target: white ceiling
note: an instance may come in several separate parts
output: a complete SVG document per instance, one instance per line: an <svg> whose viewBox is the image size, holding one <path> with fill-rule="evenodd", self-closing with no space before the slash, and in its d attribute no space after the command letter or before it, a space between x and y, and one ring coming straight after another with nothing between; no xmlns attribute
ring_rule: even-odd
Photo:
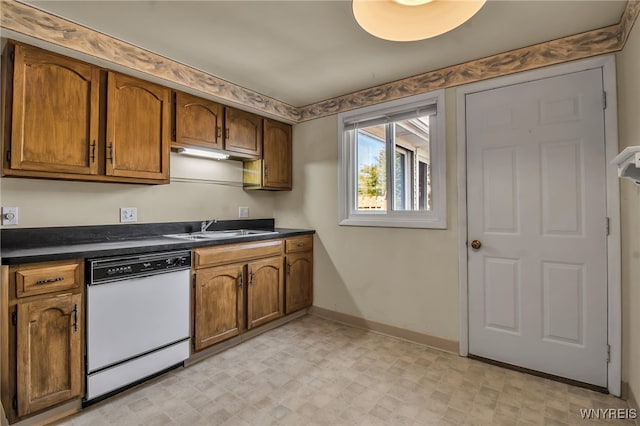
<svg viewBox="0 0 640 426"><path fill-rule="evenodd" d="M525 46L615 24L619 21L626 1L609 0L531 1L524 0L489 1L475 17L454 31L429 40L402 43L380 40L364 32L353 19L350 1L118 1L59 1L27 0L29 4L217 76L260 93L296 106L301 106L425 72Z"/></svg>

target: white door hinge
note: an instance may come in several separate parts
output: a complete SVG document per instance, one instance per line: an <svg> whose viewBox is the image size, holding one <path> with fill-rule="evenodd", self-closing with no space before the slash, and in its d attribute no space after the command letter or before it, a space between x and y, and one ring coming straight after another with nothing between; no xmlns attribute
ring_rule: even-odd
<svg viewBox="0 0 640 426"><path fill-rule="evenodd" d="M608 217L606 217L606 235L609 236L610 234L610 218Z"/></svg>
<svg viewBox="0 0 640 426"><path fill-rule="evenodd" d="M602 96L602 103L603 109L606 109L607 107L607 95L606 91L603 91Z"/></svg>
<svg viewBox="0 0 640 426"><path fill-rule="evenodd" d="M611 347L608 343L606 347L607 349L607 353L606 362L609 363L611 362Z"/></svg>

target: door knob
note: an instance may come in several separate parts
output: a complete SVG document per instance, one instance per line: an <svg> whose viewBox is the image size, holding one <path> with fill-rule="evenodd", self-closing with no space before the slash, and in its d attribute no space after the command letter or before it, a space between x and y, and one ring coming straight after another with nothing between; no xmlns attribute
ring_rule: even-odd
<svg viewBox="0 0 640 426"><path fill-rule="evenodd" d="M482 245L481 241L477 240L473 240L471 243L471 247L476 250L480 249Z"/></svg>

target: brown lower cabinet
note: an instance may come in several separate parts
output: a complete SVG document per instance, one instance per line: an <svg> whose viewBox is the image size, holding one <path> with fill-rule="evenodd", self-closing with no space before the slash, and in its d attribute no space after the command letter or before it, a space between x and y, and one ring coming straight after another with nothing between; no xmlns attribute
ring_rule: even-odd
<svg viewBox="0 0 640 426"><path fill-rule="evenodd" d="M81 294L67 294L17 305L17 390L17 410L20 417L76 397L80 397L82 393L82 333L78 318L78 312L82 303Z"/></svg>
<svg viewBox="0 0 640 426"><path fill-rule="evenodd" d="M313 302L313 236L309 235L299 237L289 238L285 240L286 264L286 281L285 292L286 296L285 313L288 314L311 306Z"/></svg>
<svg viewBox="0 0 640 426"><path fill-rule="evenodd" d="M196 288L194 300L194 350L197 351L237 335L245 331L284 316L284 240L267 240L199 248L194 250L195 284Z"/></svg>
<svg viewBox="0 0 640 426"><path fill-rule="evenodd" d="M247 291L247 328L250 329L261 325L281 317L284 315L283 273L283 257L273 257L268 259L253 261L247 265L249 280Z"/></svg>
<svg viewBox="0 0 640 426"><path fill-rule="evenodd" d="M0 384L2 403L10 423L14 423L68 401L81 398L84 393L84 261L77 259L0 267ZM221 245L194 249L194 281L193 338L194 350L198 351L311 305L313 294L313 236L307 236Z"/></svg>
<svg viewBox="0 0 640 426"><path fill-rule="evenodd" d="M242 332L244 325L244 264L207 268L197 271L195 278L194 316L195 320L194 335L194 349L198 351L228 338L236 336Z"/></svg>
<svg viewBox="0 0 640 426"><path fill-rule="evenodd" d="M0 286L2 305L0 309L2 317L0 364L2 368L2 401L10 423L63 402L82 397L84 369L83 364L84 327L83 302L83 261L70 261L39 263L2 267L2 278Z"/></svg>

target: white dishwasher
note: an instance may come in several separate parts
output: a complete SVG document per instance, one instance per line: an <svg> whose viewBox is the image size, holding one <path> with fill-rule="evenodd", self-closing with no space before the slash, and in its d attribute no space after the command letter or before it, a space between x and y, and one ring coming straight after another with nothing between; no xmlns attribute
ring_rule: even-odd
<svg viewBox="0 0 640 426"><path fill-rule="evenodd" d="M191 252L185 250L147 254L135 256L88 259L88 267L86 320L87 328L86 396L85 404L101 399L166 370L181 365L190 354L190 282Z"/></svg>

